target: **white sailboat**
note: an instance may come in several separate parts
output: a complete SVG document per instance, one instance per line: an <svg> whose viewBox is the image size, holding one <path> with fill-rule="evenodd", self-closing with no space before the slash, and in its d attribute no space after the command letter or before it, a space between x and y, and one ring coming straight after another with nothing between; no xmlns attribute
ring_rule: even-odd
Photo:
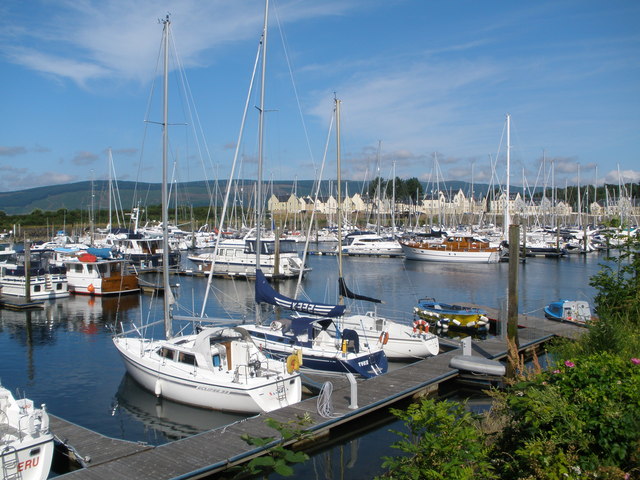
<svg viewBox="0 0 640 480"><path fill-rule="evenodd" d="M155 324L164 322L166 339L156 340L145 338L136 326L130 331L114 336L113 341L124 361L127 371L140 384L157 395L174 401L199 407L227 411L247 413L267 412L296 403L301 400L301 379L296 371L288 371L285 362L267 358L243 328L196 328L194 334L173 336L171 311L172 299L168 275L167 190L167 142L168 112L167 108L168 40L170 29L170 21L168 16L163 22L163 32L165 59L164 76L163 167L162 213L163 219L163 244L164 320L146 325L145 329Z"/></svg>
<svg viewBox="0 0 640 480"><path fill-rule="evenodd" d="M246 326L258 343L271 353L283 357L297 349L301 350L303 368L345 373L350 372L368 378L385 373L388 368L388 358L405 361L435 355L440 351L438 337L424 329L398 323L371 312L364 314L345 314L345 305L328 305L290 299L274 291L263 278L256 281L256 300L278 306L298 313L287 319L280 318L269 325ZM342 254L339 254L339 284L341 297L377 302L377 300L355 294L347 288L342 277ZM338 171L340 170L340 101L335 99L337 157ZM341 195L340 178L338 173L338 238L341 239L340 199Z"/></svg>
<svg viewBox="0 0 640 480"><path fill-rule="evenodd" d="M380 316L375 312L370 311L365 314L355 314L343 315L335 321L343 329L353 329L366 339L378 340L388 358L396 360L410 360L439 354L439 341L437 336L425 329L402 324ZM341 237L340 226L342 222L340 217L341 213L341 157L340 134L340 101L335 98L337 175L338 183L337 198L338 212L338 237L340 242ZM353 293L347 287L343 277L343 271L342 250L339 243L338 252L339 284L341 304L344 297L379 303L378 300Z"/></svg>

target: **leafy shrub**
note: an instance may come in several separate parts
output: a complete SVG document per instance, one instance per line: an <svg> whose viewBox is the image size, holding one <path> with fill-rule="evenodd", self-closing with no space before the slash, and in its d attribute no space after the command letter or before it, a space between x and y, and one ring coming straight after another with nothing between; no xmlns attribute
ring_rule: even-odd
<svg viewBox="0 0 640 480"><path fill-rule="evenodd" d="M571 362L567 360L557 368L543 372L532 379L515 384L505 393L493 393L498 403L494 414L505 416L510 420L499 439L496 459L503 478L625 478L624 472L640 472L640 360L621 357L610 353L600 353Z"/></svg>
<svg viewBox="0 0 640 480"><path fill-rule="evenodd" d="M490 459L490 447L486 446L484 437L477 416L465 410L465 405L455 402L442 402L425 398L403 410L391 409L394 415L405 422L411 434L395 431L402 439L391 446L403 451L406 455L384 458L383 467L390 469L383 478L424 480L437 479L449 479L462 480L499 478L494 474Z"/></svg>

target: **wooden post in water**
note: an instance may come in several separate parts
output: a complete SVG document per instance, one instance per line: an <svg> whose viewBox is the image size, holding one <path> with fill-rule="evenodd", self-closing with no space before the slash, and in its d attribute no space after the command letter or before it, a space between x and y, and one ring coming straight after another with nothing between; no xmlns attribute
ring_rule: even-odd
<svg viewBox="0 0 640 480"><path fill-rule="evenodd" d="M510 248L509 255L508 296L507 319L507 337L509 345L515 345L515 351L517 355L519 345L518 334L518 278L519 256L519 248ZM519 245L519 225L512 223L509 227L509 245ZM515 374L514 367L517 363L517 359L512 359L508 362L507 369L507 378L513 378Z"/></svg>

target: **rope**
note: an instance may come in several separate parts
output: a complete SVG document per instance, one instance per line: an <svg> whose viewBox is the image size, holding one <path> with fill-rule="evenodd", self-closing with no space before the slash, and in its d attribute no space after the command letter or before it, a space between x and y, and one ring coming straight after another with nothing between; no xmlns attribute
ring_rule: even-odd
<svg viewBox="0 0 640 480"><path fill-rule="evenodd" d="M520 313L523 315L529 315L542 310L545 308L543 307L527 312Z"/></svg>
<svg viewBox="0 0 640 480"><path fill-rule="evenodd" d="M317 405L317 410L319 415L324 418L335 418L341 415L333 413L333 406L331 401L331 397L333 389L333 384L327 380L323 385L318 396Z"/></svg>

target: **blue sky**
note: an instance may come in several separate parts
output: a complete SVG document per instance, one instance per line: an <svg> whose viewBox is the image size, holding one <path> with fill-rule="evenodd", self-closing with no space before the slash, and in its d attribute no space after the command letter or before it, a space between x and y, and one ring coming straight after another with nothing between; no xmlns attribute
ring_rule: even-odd
<svg viewBox="0 0 640 480"><path fill-rule="evenodd" d="M506 115L511 114L511 185L550 186L554 164L556 185L597 183L640 182L640 2L634 1L546 0L531 2L394 0L271 0L267 63L264 179L313 179L320 169L329 132L334 93L341 100L342 178L357 180L391 176L393 165L399 178L435 179L435 156L440 179L482 182L505 181ZM158 57L163 27L157 21L170 12L173 41L170 119L171 159L179 182L228 177L263 21L264 0L184 0L179 2L120 0L4 0L0 5L0 191L103 178L108 174L107 148L112 148L116 178L156 183L161 180L159 144L160 99ZM252 96L238 176L255 179L257 145L255 124L257 96ZM323 179L335 178L334 145L330 145ZM185 77L192 100L184 101L187 89L177 79ZM178 61L185 76L176 75Z"/></svg>

